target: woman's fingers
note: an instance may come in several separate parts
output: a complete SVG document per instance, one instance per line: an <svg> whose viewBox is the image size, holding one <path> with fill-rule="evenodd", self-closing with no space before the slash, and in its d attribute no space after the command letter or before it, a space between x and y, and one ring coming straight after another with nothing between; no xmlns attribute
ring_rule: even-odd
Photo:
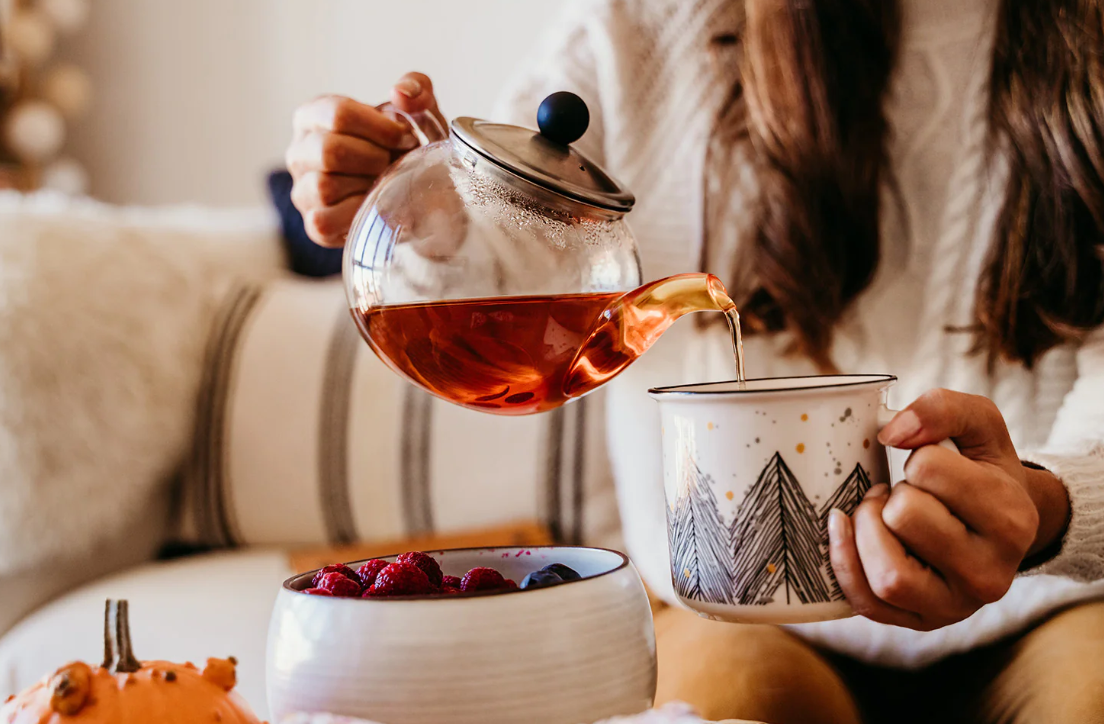
<svg viewBox="0 0 1104 724"><path fill-rule="evenodd" d="M365 198L365 194L359 194L350 197L335 205L317 208L308 211L303 215L305 229L310 237L321 246L334 247L339 247L343 245L350 226L361 204Z"/></svg>
<svg viewBox="0 0 1104 724"><path fill-rule="evenodd" d="M391 164L391 156L389 151L373 143L357 137L333 133L310 132L289 147L286 160L288 168L295 177L313 172L376 177Z"/></svg>
<svg viewBox="0 0 1104 724"><path fill-rule="evenodd" d="M918 628L921 624L920 616L912 612L896 608L880 600L870 587L857 550L852 520L840 510L831 510L829 518L830 543L829 548L831 564L837 580L847 599L858 614L878 622L910 628Z"/></svg>
<svg viewBox="0 0 1104 724"><path fill-rule="evenodd" d="M882 511L882 519L888 529L903 545L906 549L929 566L937 570L946 577L958 577L961 573L982 564L980 553L981 541L932 494L906 483L901 483L894 487Z"/></svg>
<svg viewBox="0 0 1104 724"><path fill-rule="evenodd" d="M889 498L887 485L881 494L882 485L877 490L873 489L874 495L868 495L858 507L853 516L856 546L863 569L872 591L880 600L894 607L915 612L948 612L956 607L951 592L946 583L934 571L912 556L883 522L883 512Z"/></svg>
<svg viewBox="0 0 1104 724"><path fill-rule="evenodd" d="M927 445L912 452L905 466L906 480L913 486L928 492L937 498L971 530L1002 545L1007 545L1014 549L1010 553L1022 556L1034 538L1038 525L1038 516L1024 489L998 467L973 461L962 455L938 446Z"/></svg>
<svg viewBox="0 0 1104 724"><path fill-rule="evenodd" d="M299 209L310 209L335 205L354 195L364 195L373 186L375 178L370 177L345 175L313 171L296 178L291 194L292 201Z"/></svg>
<svg viewBox="0 0 1104 724"><path fill-rule="evenodd" d="M293 124L297 136L304 136L311 133L333 133L359 138L389 149L409 149L412 139L406 126L374 107L340 96L324 96L302 106L295 112Z"/></svg>
<svg viewBox="0 0 1104 724"><path fill-rule="evenodd" d="M287 167L295 181L291 200L302 215L307 233L315 242L325 246L341 246L360 204L379 176L402 154L419 146L412 128L391 113L335 94L317 98L297 109L293 118L294 135L285 157ZM442 122L430 79L422 74L412 73L401 78L392 93L394 105L407 112L430 111Z"/></svg>
<svg viewBox="0 0 1104 724"><path fill-rule="evenodd" d="M403 76L392 89L390 97L390 102L400 109L408 113L415 113L423 111L432 112L443 124L445 120L438 109L438 104L431 79L423 73L411 72Z"/></svg>

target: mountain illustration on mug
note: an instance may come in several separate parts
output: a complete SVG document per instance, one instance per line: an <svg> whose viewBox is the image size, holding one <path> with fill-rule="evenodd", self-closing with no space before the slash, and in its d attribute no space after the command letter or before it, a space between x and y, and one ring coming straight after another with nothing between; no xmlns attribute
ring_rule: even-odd
<svg viewBox="0 0 1104 724"><path fill-rule="evenodd" d="M845 600L828 560L827 517L833 507L851 515L871 485L868 473L858 462L845 481L819 509L812 503L779 452L774 454L745 494L732 521L726 525L720 513L712 478L702 472L695 462L688 460L684 470L688 479L674 507L667 510L673 581L679 596L705 602L745 605L768 605L781 595L787 603L820 603Z"/></svg>

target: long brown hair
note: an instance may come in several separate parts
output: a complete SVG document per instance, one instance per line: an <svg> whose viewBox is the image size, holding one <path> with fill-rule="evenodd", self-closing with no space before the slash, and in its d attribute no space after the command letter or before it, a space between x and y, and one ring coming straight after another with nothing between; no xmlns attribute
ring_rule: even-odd
<svg viewBox="0 0 1104 724"><path fill-rule="evenodd" d="M742 315L755 329L793 331L797 350L829 369L832 329L870 283L879 263L880 189L889 179L886 158L887 126L883 106L898 48L900 13L897 0L746 0L746 23L738 35L718 39L738 45L739 82L722 114L734 143L744 143L756 168L759 199L751 238L743 245L736 265ZM1007 157L1009 181L975 300L977 349L989 356L1031 365L1047 350L1104 324L1104 0L1001 0L990 84L990 149Z"/></svg>

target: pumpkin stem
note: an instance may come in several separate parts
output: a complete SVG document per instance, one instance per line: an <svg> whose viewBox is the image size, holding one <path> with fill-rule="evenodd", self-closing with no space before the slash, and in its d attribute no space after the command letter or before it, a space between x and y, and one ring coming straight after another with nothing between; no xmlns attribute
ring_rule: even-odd
<svg viewBox="0 0 1104 724"><path fill-rule="evenodd" d="M107 669L112 673L131 673L136 672L141 668L141 664L134 656L131 643L128 612L128 604L126 600L115 601L110 599L106 601L105 614L104 637L104 657L103 668Z"/></svg>

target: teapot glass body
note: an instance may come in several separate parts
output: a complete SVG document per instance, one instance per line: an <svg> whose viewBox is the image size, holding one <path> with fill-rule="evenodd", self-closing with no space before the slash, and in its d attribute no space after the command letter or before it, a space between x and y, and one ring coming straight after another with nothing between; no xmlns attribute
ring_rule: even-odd
<svg viewBox="0 0 1104 724"><path fill-rule="evenodd" d="M422 145L396 162L380 179L364 201L347 237L343 273L350 310L365 340L387 365L419 386L447 400L474 409L503 414L528 414L552 409L603 384L643 352L675 318L689 311L730 307L719 281L706 275L685 275L642 287L638 249L622 210L587 203L586 179L551 190L536 173L529 177L470 145L464 129L480 131L471 119L457 119L448 135L430 115L407 119ZM598 175L600 182L616 183L574 150L535 135L525 139L527 152Z"/></svg>

